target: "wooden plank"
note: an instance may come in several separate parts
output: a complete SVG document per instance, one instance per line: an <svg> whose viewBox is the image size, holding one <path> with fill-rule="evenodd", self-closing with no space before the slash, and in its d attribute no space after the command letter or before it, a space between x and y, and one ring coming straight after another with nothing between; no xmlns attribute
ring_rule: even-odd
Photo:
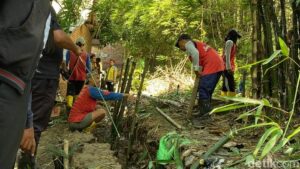
<svg viewBox="0 0 300 169"><path fill-rule="evenodd" d="M192 118L192 114L193 108L194 107L196 98L199 85L200 81L200 77L198 76L197 76L194 82L194 86L192 92L192 94L188 109L187 113L187 117L190 119Z"/></svg>
<svg viewBox="0 0 300 169"><path fill-rule="evenodd" d="M174 120L160 109L157 107L156 106L157 111L169 122L174 126L179 129L183 129L183 127Z"/></svg>

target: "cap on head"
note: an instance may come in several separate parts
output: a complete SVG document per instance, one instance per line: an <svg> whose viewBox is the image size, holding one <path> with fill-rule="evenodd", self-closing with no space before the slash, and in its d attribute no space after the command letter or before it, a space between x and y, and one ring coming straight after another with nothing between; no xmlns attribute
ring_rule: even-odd
<svg viewBox="0 0 300 169"><path fill-rule="evenodd" d="M80 37L76 39L76 45L81 46L85 45L85 41L83 37Z"/></svg>
<svg viewBox="0 0 300 169"><path fill-rule="evenodd" d="M192 40L190 36L187 34L181 34L178 39L175 45L175 46L179 48L179 41L184 40Z"/></svg>

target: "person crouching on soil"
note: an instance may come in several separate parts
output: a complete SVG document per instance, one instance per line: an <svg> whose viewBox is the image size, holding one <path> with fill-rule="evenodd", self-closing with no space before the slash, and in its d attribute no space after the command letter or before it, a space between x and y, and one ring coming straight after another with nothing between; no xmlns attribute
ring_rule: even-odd
<svg viewBox="0 0 300 169"><path fill-rule="evenodd" d="M87 86L86 84L81 91L79 95L71 109L68 120L70 130L75 131L73 130L78 130L80 131L90 126L93 122L97 123L101 121L105 116L106 112L105 108L98 108L97 103L98 100L103 101L103 97L105 101L112 100L120 100L124 97L125 97L129 96L127 94L117 93L110 92L106 90L102 90L96 87L95 88L95 83L92 77L89 77L89 81ZM94 79L96 80L96 84L98 84L98 79Z"/></svg>
<svg viewBox="0 0 300 169"><path fill-rule="evenodd" d="M178 39L176 45L180 50L187 52L192 63L194 72L195 72L196 76L201 77L198 92L199 90L199 105L200 111L197 117L194 117L192 121L194 125L199 125L201 124L199 120L208 113L212 110L211 103L212 95L224 69L224 64L222 58L218 54L215 49L204 43L203 42L195 41L187 34L181 34Z"/></svg>

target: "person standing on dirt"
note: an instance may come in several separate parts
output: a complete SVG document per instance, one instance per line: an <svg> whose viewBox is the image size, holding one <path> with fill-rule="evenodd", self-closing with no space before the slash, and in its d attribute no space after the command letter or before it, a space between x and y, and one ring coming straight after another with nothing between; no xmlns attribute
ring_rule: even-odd
<svg viewBox="0 0 300 169"><path fill-rule="evenodd" d="M76 46L66 33L61 29L57 21L55 12L53 8L51 8L51 19L49 37L45 48L42 53L42 56L39 63L32 80L32 100L30 108L28 111L34 114L27 119L27 125L24 131L23 137L21 143L21 149L28 151L22 154L18 160L18 168L20 169L35 168L35 158L30 155L33 154L37 154L32 147L35 143L37 148L41 135L41 133L47 128L50 117L51 111L54 105L55 101L56 94L59 82L60 66L62 62L63 58L63 48L71 50L78 56L82 53L80 48Z"/></svg>
<svg viewBox="0 0 300 169"><path fill-rule="evenodd" d="M230 96L232 97L236 95L235 88L235 81L234 77L235 67L235 56L237 52L237 46L236 44L238 39L242 37L241 36L236 30L233 29L229 31L225 39L225 46L223 54L223 59L225 63L225 69L223 75L223 85L221 93L222 96Z"/></svg>
<svg viewBox="0 0 300 169"><path fill-rule="evenodd" d="M200 112L197 117L193 119L193 123L198 124L200 117L208 113L211 109L211 103L212 95L217 84L224 69L224 64L222 58L218 54L215 49L206 44L202 42L192 40L190 36L186 34L179 35L176 45L181 51L186 51L192 63L195 74L201 78L198 91L199 91L199 102Z"/></svg>
<svg viewBox="0 0 300 169"><path fill-rule="evenodd" d="M0 89L0 160L0 169L12 169L14 165L16 154L19 147L26 121L26 114L29 100L31 85L31 79L40 57L41 52L47 40L51 16L50 15L50 5L49 0L28 0L24 1L14 0L2 0L0 7Z"/></svg>
<svg viewBox="0 0 300 169"><path fill-rule="evenodd" d="M78 58L75 53L71 51L67 51L66 56L66 66L69 67L70 76L68 80L67 89L67 107L70 108L72 107L74 101L84 85L87 76L87 72L91 72L90 63L90 58L87 53L84 49L85 41L83 37L79 37L76 41L76 45L80 47L81 48L83 52L82 53Z"/></svg>
<svg viewBox="0 0 300 169"><path fill-rule="evenodd" d="M111 59L110 60L110 66L107 71L106 83L108 91L113 92L114 90L114 86L117 82L117 78L118 70L116 66L115 65L115 60Z"/></svg>
<svg viewBox="0 0 300 169"><path fill-rule="evenodd" d="M78 130L80 131L90 126L93 122L97 123L99 122L105 117L106 111L104 108L100 107L97 108L97 100L103 101L112 100L121 100L124 96L128 96L127 94L117 93L110 92L105 90L101 90L99 87L98 89L96 84L99 84L99 80L97 76L95 74L90 76L88 80L89 84L84 86L74 104L70 112L68 120L69 124L70 130Z"/></svg>

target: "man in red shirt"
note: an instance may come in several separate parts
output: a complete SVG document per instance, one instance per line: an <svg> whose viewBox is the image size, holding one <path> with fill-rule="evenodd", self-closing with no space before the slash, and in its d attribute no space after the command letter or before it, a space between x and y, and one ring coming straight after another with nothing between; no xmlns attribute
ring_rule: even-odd
<svg viewBox="0 0 300 169"><path fill-rule="evenodd" d="M91 71L90 64L90 58L87 53L84 50L85 41L83 37L79 37L76 41L76 45L80 47L84 52L78 57L72 51L68 51L66 55L66 63L67 67L69 67L70 76L68 80L67 91L67 104L68 108L71 108L73 104L74 98L75 97L79 94L83 86L87 76L87 69Z"/></svg>
<svg viewBox="0 0 300 169"><path fill-rule="evenodd" d="M81 91L72 108L71 109L68 120L70 129L73 130L80 130L80 131L86 128L92 124L94 122L99 122L105 117L106 111L105 109L101 107L97 107L97 100L103 101L112 100L121 100L122 98L127 96L127 94L117 93L110 92L96 87L95 83L99 85L99 81L90 77L89 80L89 85L85 85ZM93 81L96 80L96 82Z"/></svg>
<svg viewBox="0 0 300 169"><path fill-rule="evenodd" d="M217 84L224 69L224 64L222 58L218 54L215 49L212 48L208 45L202 42L192 40L188 34L182 34L177 41L176 46L182 50L187 52L193 65L193 69L196 75L197 76L201 76L199 87L199 99L200 113L196 119L193 119L193 123L197 123L199 118L204 115L211 111L211 101L212 95Z"/></svg>

